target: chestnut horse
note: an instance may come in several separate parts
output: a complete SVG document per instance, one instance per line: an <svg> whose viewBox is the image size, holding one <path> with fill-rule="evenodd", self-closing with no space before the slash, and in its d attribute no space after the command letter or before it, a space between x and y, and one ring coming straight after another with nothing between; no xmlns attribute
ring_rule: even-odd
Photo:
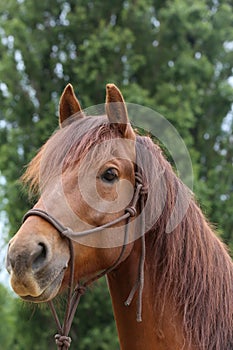
<svg viewBox="0 0 233 350"><path fill-rule="evenodd" d="M106 116L85 116L70 84L65 89L60 100L60 129L50 138L30 164L24 176L24 181L30 183L32 188L40 193L39 200L9 244L7 260L7 268L11 275L11 286L22 299L36 303L49 301L68 287L72 275L75 283L94 279L102 272L106 273L120 342L121 350L233 350L233 265L224 245L215 235L189 191L178 178L158 147L147 137L137 135L129 122L126 105L120 92L114 84L107 84L106 107ZM189 204L180 222L168 234L167 225L177 206L177 192L181 193L178 211L185 207L181 198ZM67 235L61 224L72 228ZM145 207L144 227L142 215ZM89 230L91 235L81 235Z"/></svg>

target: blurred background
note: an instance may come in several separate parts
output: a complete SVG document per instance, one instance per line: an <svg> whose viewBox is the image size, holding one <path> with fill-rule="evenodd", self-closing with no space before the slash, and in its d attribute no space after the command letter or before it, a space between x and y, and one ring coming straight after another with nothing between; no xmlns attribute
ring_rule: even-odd
<svg viewBox="0 0 233 350"><path fill-rule="evenodd" d="M129 1L115 0L109 1L95 0L9 0L0 2L0 239L0 270L0 313L1 325L0 330L1 348L5 350L34 350L55 348L52 337L56 330L49 312L46 307L25 304L17 299L10 290L8 278L4 271L5 242L17 231L23 215L33 204L33 200L28 201L27 192L18 181L26 165L58 125L58 108L59 98L66 84L71 81L83 108L105 102L105 84L111 82L118 85L127 101L150 107L163 115L174 125L184 140L191 156L194 172L194 191L203 211L216 228L217 232L233 253L233 137L232 133L233 117L233 0L177 0L171 1L133 0ZM81 350L115 350L119 348L108 290L104 278L83 297L71 333L73 340L72 347Z"/></svg>

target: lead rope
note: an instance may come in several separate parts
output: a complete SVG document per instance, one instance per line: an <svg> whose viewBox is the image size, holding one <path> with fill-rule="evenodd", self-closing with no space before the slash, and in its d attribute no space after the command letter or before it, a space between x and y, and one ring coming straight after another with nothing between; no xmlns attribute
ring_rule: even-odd
<svg viewBox="0 0 233 350"><path fill-rule="evenodd" d="M68 336L71 328L72 321L72 319L70 323L70 315L72 312L72 295L74 280L74 251L72 242L69 238L68 240L69 244L70 256L71 265L70 266L70 275L68 291L68 298L64 319L63 326L61 326L56 310L52 301L48 302L50 308L54 319L57 326L58 332L55 336L55 340L57 347L58 350L68 350L71 344L71 337ZM81 292L80 295L81 297Z"/></svg>
<svg viewBox="0 0 233 350"><path fill-rule="evenodd" d="M144 207L144 198L145 197L141 196L140 203L141 219L140 224L141 246L141 254L139 264L138 277L133 287L132 288L128 297L124 304L129 307L134 297L137 290L138 290L137 309L137 316L136 318L137 322L142 322L142 297L144 286L144 270L146 253L145 240L145 214L143 209Z"/></svg>

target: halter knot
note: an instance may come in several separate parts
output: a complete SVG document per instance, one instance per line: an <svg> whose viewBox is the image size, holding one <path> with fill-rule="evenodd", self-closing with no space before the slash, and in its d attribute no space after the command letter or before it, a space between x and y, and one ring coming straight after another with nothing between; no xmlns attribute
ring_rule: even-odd
<svg viewBox="0 0 233 350"><path fill-rule="evenodd" d="M140 188L140 192L142 195L146 195L148 192L148 188L147 184L143 183L145 182L143 178L143 175L141 173L137 172L135 175L136 183L142 185L141 190Z"/></svg>
<svg viewBox="0 0 233 350"><path fill-rule="evenodd" d="M72 228L71 230L69 227L66 227L61 233L62 235L69 238L69 236L73 234Z"/></svg>
<svg viewBox="0 0 233 350"><path fill-rule="evenodd" d="M63 346L65 346L67 350L70 347L72 339L70 337L58 334L56 334L55 337L55 341L58 346L62 349Z"/></svg>
<svg viewBox="0 0 233 350"><path fill-rule="evenodd" d="M83 285L79 286L77 286L74 291L78 293L80 295L84 295L86 291L86 287Z"/></svg>
<svg viewBox="0 0 233 350"><path fill-rule="evenodd" d="M136 208L134 207L128 207L125 209L126 210L124 211L129 213L131 217L135 217L137 213Z"/></svg>

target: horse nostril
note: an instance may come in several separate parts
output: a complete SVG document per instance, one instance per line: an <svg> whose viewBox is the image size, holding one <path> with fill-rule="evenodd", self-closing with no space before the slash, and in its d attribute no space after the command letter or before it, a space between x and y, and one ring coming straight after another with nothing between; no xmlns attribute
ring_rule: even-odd
<svg viewBox="0 0 233 350"><path fill-rule="evenodd" d="M41 242L39 244L38 242L37 250L33 253L31 254L32 268L33 270L37 270L43 267L44 264L46 260L47 256L47 249L45 244Z"/></svg>

